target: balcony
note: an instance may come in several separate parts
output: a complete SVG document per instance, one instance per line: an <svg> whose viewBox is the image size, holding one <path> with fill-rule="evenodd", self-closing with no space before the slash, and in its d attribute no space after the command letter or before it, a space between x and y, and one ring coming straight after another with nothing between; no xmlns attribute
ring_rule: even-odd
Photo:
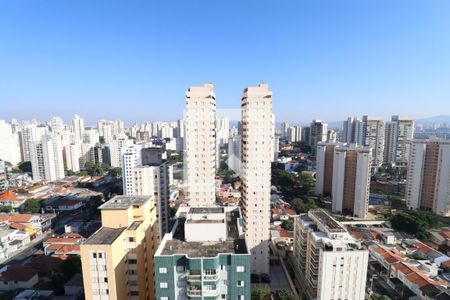
<svg viewBox="0 0 450 300"><path fill-rule="evenodd" d="M187 275L187 281L190 282L200 282L201 280L201 275Z"/></svg>
<svg viewBox="0 0 450 300"><path fill-rule="evenodd" d="M219 279L219 275L217 274L213 274L215 275L203 275L203 280L206 281L218 281Z"/></svg>
<svg viewBox="0 0 450 300"><path fill-rule="evenodd" d="M203 296L206 297L215 297L219 296L220 292L221 291L217 288L218 289L210 290L203 290Z"/></svg>
<svg viewBox="0 0 450 300"><path fill-rule="evenodd" d="M187 295L190 297L201 297L202 295L202 293L200 289L188 289L187 291Z"/></svg>

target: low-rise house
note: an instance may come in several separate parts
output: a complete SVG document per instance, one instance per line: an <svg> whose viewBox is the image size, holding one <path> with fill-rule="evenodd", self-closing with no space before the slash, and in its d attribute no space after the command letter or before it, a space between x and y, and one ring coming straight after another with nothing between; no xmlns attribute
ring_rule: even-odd
<svg viewBox="0 0 450 300"><path fill-rule="evenodd" d="M17 289L30 289L34 287L38 283L39 279L38 275L38 271L31 267L27 266L6 266L0 270L0 291L13 291Z"/></svg>
<svg viewBox="0 0 450 300"><path fill-rule="evenodd" d="M2 225L0 228L0 259L5 259L9 258L12 253L18 250L29 243L31 242L30 237L28 233L15 229L8 229L7 225Z"/></svg>
<svg viewBox="0 0 450 300"><path fill-rule="evenodd" d="M60 237L52 237L48 239L43 243L45 255L60 256L73 255L80 255L80 246L86 239L80 235L76 233L68 233Z"/></svg>
<svg viewBox="0 0 450 300"><path fill-rule="evenodd" d="M46 201L45 206L46 211L74 211L79 209L84 206L84 203L79 200L72 200L65 197L57 199L56 199L50 202L51 201Z"/></svg>
<svg viewBox="0 0 450 300"><path fill-rule="evenodd" d="M24 203L27 199L27 197L13 192L14 191L7 191L1 194L0 195L0 205L7 206L11 206L14 210L18 210Z"/></svg>
<svg viewBox="0 0 450 300"><path fill-rule="evenodd" d="M28 289L22 291L13 298L13 300L28 300L47 299L52 299L54 295L54 291L50 290L32 289Z"/></svg>

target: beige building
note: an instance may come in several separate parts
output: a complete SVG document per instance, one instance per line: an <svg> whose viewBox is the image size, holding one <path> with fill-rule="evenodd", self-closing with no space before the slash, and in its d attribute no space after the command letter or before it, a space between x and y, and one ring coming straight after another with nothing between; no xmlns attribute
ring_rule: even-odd
<svg viewBox="0 0 450 300"><path fill-rule="evenodd" d="M327 300L349 299L360 300L364 299L367 275L368 257L368 251L363 249L360 243L354 239L340 223L335 220L324 211L320 210L311 210L306 214L302 214L294 220L294 266L296 277L296 283L301 291L303 291L308 299Z"/></svg>
<svg viewBox="0 0 450 300"><path fill-rule="evenodd" d="M252 256L252 273L263 274L269 274L270 204L271 172L271 162L273 158L273 146L274 132L272 126L272 94L267 84L261 84L256 87L249 87L244 90L241 103L242 111L242 151L241 151L243 191L242 196L242 209L246 239Z"/></svg>
<svg viewBox="0 0 450 300"><path fill-rule="evenodd" d="M216 97L214 93L212 84L205 84L204 86L194 87L190 87L186 93L185 124L185 155L184 159L185 177L185 183L188 189L188 197L191 206L210 206L214 204L215 200L215 190L216 154Z"/></svg>
<svg viewBox="0 0 450 300"><path fill-rule="evenodd" d="M437 214L445 216L450 216L450 141L444 140L414 140L411 144L411 156L408 165L406 196L407 206L412 209L419 209L431 211Z"/></svg>
<svg viewBox="0 0 450 300"><path fill-rule="evenodd" d="M153 257L158 246L157 219L157 208L153 196L116 196L101 206L102 227L81 245L81 256L85 296L87 300L93 299L97 300L114 299L154 299L154 284Z"/></svg>
<svg viewBox="0 0 450 300"><path fill-rule="evenodd" d="M336 213L344 213L353 215L362 218L366 217L368 210L368 199L370 187L370 174L372 158L372 150L370 147L360 146L355 144L335 143L319 143L317 149L317 163L316 186L315 190L316 194L331 195L332 199L332 211Z"/></svg>

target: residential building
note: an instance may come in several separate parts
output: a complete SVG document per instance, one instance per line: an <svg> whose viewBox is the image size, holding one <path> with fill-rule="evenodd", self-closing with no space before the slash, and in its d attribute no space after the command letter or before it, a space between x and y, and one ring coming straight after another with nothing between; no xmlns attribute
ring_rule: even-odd
<svg viewBox="0 0 450 300"><path fill-rule="evenodd" d="M185 126L185 157L184 167L185 169L185 182L187 187L190 206L211 206L215 201L215 192L214 183L216 168L216 97L214 93L212 84L205 84L204 86L190 87L186 93Z"/></svg>
<svg viewBox="0 0 450 300"><path fill-rule="evenodd" d="M328 125L320 120L313 120L310 125L309 136L309 143L311 147L312 151L312 154L314 155L316 154L317 146L319 142L327 142Z"/></svg>
<svg viewBox="0 0 450 300"><path fill-rule="evenodd" d="M407 206L411 209L418 209L430 211L443 216L450 216L450 141L446 140L414 140L411 144L411 151L408 166L406 193L406 198Z"/></svg>
<svg viewBox="0 0 450 300"><path fill-rule="evenodd" d="M302 138L302 128L298 126L291 126L287 128L287 140L289 143L302 141L301 140Z"/></svg>
<svg viewBox="0 0 450 300"><path fill-rule="evenodd" d="M409 159L410 151L410 142L412 141L414 134L414 120L410 118L399 116L392 116L391 121L386 123L385 142L385 146L384 161L398 167L406 167Z"/></svg>
<svg viewBox="0 0 450 300"><path fill-rule="evenodd" d="M84 120L78 115L76 113L72 119L72 123L73 131L76 140L83 140L84 136L85 129Z"/></svg>
<svg viewBox="0 0 450 300"><path fill-rule="evenodd" d="M9 162L14 165L18 164L21 160L20 151L19 141L19 137L17 133L13 133L12 129L11 124L7 123L3 120L0 120L0 159Z"/></svg>
<svg viewBox="0 0 450 300"><path fill-rule="evenodd" d="M308 299L334 300L343 299L365 299L368 259L368 251L363 249L358 241L353 238L342 225L331 217L323 210L317 209L301 215L294 219L294 266L296 277L296 283L299 287L299 290L303 290Z"/></svg>
<svg viewBox="0 0 450 300"><path fill-rule="evenodd" d="M345 121L343 121L343 135L342 140L339 141L341 142L362 144L363 140L364 125L362 121L356 117L350 117Z"/></svg>
<svg viewBox="0 0 450 300"><path fill-rule="evenodd" d="M84 242L80 248L85 296L86 300L97 299L153 299L154 292L153 258L158 245L157 222L157 209L155 200L153 196L116 196L98 208L101 210L102 227Z"/></svg>
<svg viewBox="0 0 450 300"><path fill-rule="evenodd" d="M362 145L372 148L372 167L376 172L376 168L381 166L383 162L385 146L385 125L383 120L376 118L372 118L367 116L363 116L363 136Z"/></svg>
<svg viewBox="0 0 450 300"><path fill-rule="evenodd" d="M251 284L250 279L251 257L246 242L242 226L240 209L236 207L180 207L177 213L177 218L171 233L165 235L155 255L155 299L226 299L251 299Z"/></svg>
<svg viewBox="0 0 450 300"><path fill-rule="evenodd" d="M57 136L43 135L41 141L32 141L30 144L30 155L32 168L33 180L37 181L44 180L53 181L64 178L65 174L64 173L63 150L61 141Z"/></svg>
<svg viewBox="0 0 450 300"><path fill-rule="evenodd" d="M317 162L316 185L315 190L316 194L331 195L332 199L332 211L338 213L349 213L362 218L366 217L368 206L368 200L370 185L370 174L372 155L371 148L354 144L336 143L319 143L317 149Z"/></svg>
<svg viewBox="0 0 450 300"><path fill-rule="evenodd" d="M249 250L252 255L252 267L251 272L258 274L269 274L269 251L270 229L270 201L271 179L271 162L273 159L273 141L274 137L272 107L272 93L269 89L268 84L261 84L255 87L249 87L244 90L241 103L242 111L242 138L241 151L242 185L243 189L242 198L242 210L246 239L248 244Z"/></svg>
<svg viewBox="0 0 450 300"><path fill-rule="evenodd" d="M47 126L39 126L35 124L27 124L23 126L22 131L19 131L19 138L21 146L21 155L23 161L31 161L31 146L30 144L34 141L40 141L43 135L47 133Z"/></svg>
<svg viewBox="0 0 450 300"><path fill-rule="evenodd" d="M241 175L241 137L242 136L238 135L234 137L230 137L228 140L228 157L227 162L228 168L234 171L237 175Z"/></svg>

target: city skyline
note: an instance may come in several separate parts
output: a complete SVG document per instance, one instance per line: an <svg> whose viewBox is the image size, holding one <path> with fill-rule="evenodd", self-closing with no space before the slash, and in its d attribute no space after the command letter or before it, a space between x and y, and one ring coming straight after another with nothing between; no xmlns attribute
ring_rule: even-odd
<svg viewBox="0 0 450 300"><path fill-rule="evenodd" d="M209 3L204 2L167 4L136 3L132 5L115 2L94 5L85 1L75 3L51 1L44 7L36 3L25 4L18 2L2 3L0 11L0 40L4 46L0 50L1 59L0 84L1 119L48 119L58 114L66 121L75 113L82 115L89 125L100 118L121 119L130 122L166 120L175 121L174 110L181 118L184 104L182 95L187 87L212 82L215 86L219 108L238 108L242 87L269 82L275 98L274 113L280 121L306 123L313 119L321 119L329 122L366 114L387 120L393 112L416 118L431 117L450 110L448 82L450 78L448 56L450 44L444 37L450 33L448 15L450 4L443 0L425 4L418 1L363 3L352 1L336 4L285 2L281 4L245 2ZM378 103L368 108L367 103Z"/></svg>

